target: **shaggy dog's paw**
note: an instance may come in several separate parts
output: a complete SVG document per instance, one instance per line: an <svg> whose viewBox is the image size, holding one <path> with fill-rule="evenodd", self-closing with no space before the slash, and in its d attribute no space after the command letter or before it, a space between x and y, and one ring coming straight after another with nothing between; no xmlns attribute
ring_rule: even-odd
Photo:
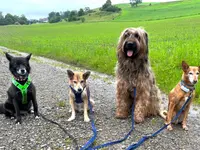
<svg viewBox="0 0 200 150"><path fill-rule="evenodd" d="M144 117L139 116L135 116L134 118L136 123L140 123L144 121Z"/></svg>
<svg viewBox="0 0 200 150"><path fill-rule="evenodd" d="M128 114L116 113L115 117L118 119L124 119L128 118Z"/></svg>

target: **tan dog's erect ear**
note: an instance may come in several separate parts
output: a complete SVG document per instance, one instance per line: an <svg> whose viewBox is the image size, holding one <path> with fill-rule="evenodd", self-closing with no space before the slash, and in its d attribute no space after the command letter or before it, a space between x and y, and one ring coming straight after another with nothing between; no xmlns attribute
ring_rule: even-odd
<svg viewBox="0 0 200 150"><path fill-rule="evenodd" d="M184 61L182 61L182 69L184 72L188 72L187 71L189 67L189 65Z"/></svg>
<svg viewBox="0 0 200 150"><path fill-rule="evenodd" d="M87 80L90 75L90 71L88 71L83 74L83 79L86 80Z"/></svg>
<svg viewBox="0 0 200 150"><path fill-rule="evenodd" d="M71 70L67 70L67 73L70 80L72 80L74 75L74 74Z"/></svg>

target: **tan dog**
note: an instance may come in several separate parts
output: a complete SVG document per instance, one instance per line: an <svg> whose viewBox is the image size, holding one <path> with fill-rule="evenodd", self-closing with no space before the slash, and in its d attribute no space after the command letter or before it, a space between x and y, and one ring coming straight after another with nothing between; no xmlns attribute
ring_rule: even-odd
<svg viewBox="0 0 200 150"><path fill-rule="evenodd" d="M89 110L88 103L87 86L86 81L90 75L90 72L88 71L84 73L82 72L74 72L70 70L67 70L68 75L69 79L70 90L69 91L69 99L71 107L71 117L67 120L70 121L71 121L75 119L75 112L76 110L80 111L81 107L83 107L84 113L84 120L85 122L89 122L90 120L88 114L88 108ZM90 99L90 101L92 105L92 108L94 105L94 101Z"/></svg>
<svg viewBox="0 0 200 150"><path fill-rule="evenodd" d="M172 119L177 113L181 108L185 102L188 98L189 95L192 94L191 100L189 102L186 106L185 108L176 122L180 122L182 123L182 127L184 130L188 130L187 123L186 125L188 114L192 100L195 96L195 90L194 86L197 82L198 81L198 77L200 70L200 65L199 67L195 66L188 66L188 64L184 61L182 61L182 69L183 71L182 78L181 82L177 84L175 88L171 90L171 91L169 94L169 99L168 110L166 119L165 124L166 124L170 123ZM169 130L173 130L172 125L168 125L167 129Z"/></svg>

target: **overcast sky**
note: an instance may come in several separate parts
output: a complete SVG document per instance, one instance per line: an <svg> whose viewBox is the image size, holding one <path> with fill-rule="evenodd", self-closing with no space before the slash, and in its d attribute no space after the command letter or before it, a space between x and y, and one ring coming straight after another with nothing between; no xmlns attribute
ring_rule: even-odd
<svg viewBox="0 0 200 150"><path fill-rule="evenodd" d="M29 19L37 19L47 17L49 12L53 11L56 11L61 12L59 11L74 10L78 10L81 8L90 7L90 9L95 8L101 7L106 1L107 0L2 0L0 4L0 11L3 12L4 16L7 13L11 13L12 15L16 15L20 16L23 14ZM123 3L129 3L130 0L111 0L112 4ZM153 1L170 1L168 0L143 0L143 2L148 1L146 2Z"/></svg>

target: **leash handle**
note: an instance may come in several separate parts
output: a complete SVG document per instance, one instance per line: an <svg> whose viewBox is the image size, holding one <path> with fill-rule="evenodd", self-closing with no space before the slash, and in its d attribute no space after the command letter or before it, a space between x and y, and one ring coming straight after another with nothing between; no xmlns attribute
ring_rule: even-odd
<svg viewBox="0 0 200 150"><path fill-rule="evenodd" d="M172 120L170 123L165 125L155 132L149 136L144 136L136 143L129 146L126 150L133 150L137 148L143 143L150 138L151 138L155 136L160 133L160 132L166 128L167 128L168 125L172 124L172 122L173 122L178 119L178 118L181 114L182 112L185 108L188 103L192 97L192 93L191 93L187 100L181 108L176 115Z"/></svg>

